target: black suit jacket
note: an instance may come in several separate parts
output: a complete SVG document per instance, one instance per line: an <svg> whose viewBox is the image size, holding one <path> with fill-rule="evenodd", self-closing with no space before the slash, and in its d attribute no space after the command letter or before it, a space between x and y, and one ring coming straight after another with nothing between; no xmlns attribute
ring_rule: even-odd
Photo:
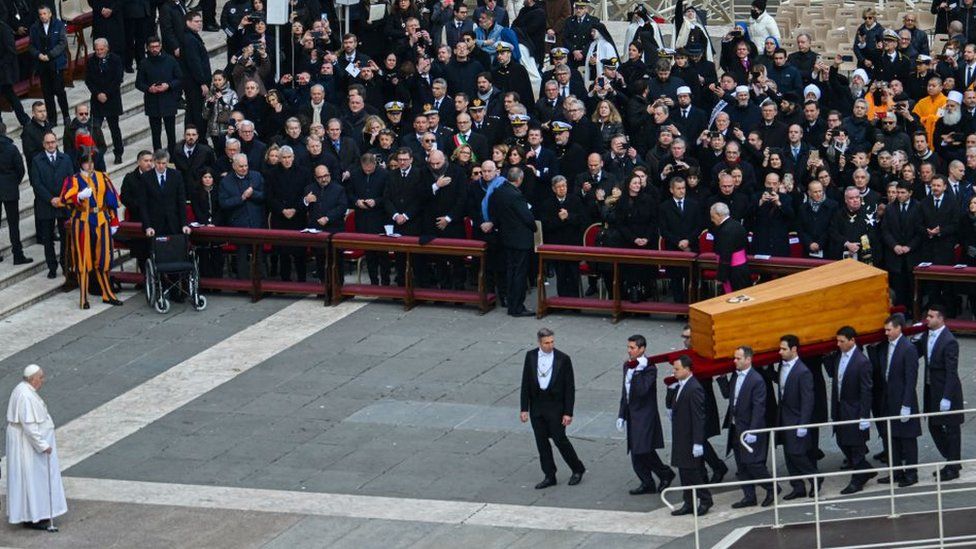
<svg viewBox="0 0 976 549"><path fill-rule="evenodd" d="M178 234L186 224L186 197L183 179L179 171L168 168L165 173L165 185L161 188L158 182L157 172L153 169L141 175L143 181L141 214L143 230L153 228L157 236Z"/></svg>
<svg viewBox="0 0 976 549"><path fill-rule="evenodd" d="M502 245L506 248L517 250L532 250L534 246L534 233L536 229L535 220L526 199L517 187L509 183L505 183L496 189L489 199L489 209L491 218L499 231Z"/></svg>
<svg viewBox="0 0 976 549"><path fill-rule="evenodd" d="M162 40L164 51L173 55L176 49L181 48L184 42L187 29L184 19L186 12L179 0L175 1L168 0L159 6L158 11L159 35Z"/></svg>
<svg viewBox="0 0 976 549"><path fill-rule="evenodd" d="M695 458L692 453L693 445L703 445L705 440L705 392L702 386L695 377L691 376L676 395L671 406L672 442L671 465L680 468L691 468L700 466L700 458Z"/></svg>
<svg viewBox="0 0 976 549"><path fill-rule="evenodd" d="M833 379L831 391L831 420L836 421L861 420L872 416L872 369L870 361L859 349L854 348L846 367L843 378L839 378L839 363L841 359L841 353L835 353L828 364L828 373ZM860 430L857 424L835 426L833 430L840 446L853 446L863 444L870 437L870 430Z"/></svg>
<svg viewBox="0 0 976 549"><path fill-rule="evenodd" d="M383 203L386 213L387 223L394 224L393 216L398 213L406 215L409 219L403 224L395 227L394 231L403 235L416 236L420 234L421 220L424 204L420 170L417 166L412 166L405 179L400 170L392 170L383 195Z"/></svg>
<svg viewBox="0 0 976 549"><path fill-rule="evenodd" d="M180 61L184 79L183 86L187 89L205 84L210 85L212 78L212 72L209 55L203 40L197 33L187 30L181 38L181 44Z"/></svg>
<svg viewBox="0 0 976 549"><path fill-rule="evenodd" d="M765 383L760 373L753 366L746 375L739 392L738 400L735 396L735 388L738 376L743 375L738 371L730 382L729 403L724 426L728 428L727 452L731 452L735 448L739 449L742 463L764 463L766 459L768 435L762 434L757 436L757 441L751 445L754 451L750 452L741 445L739 434L749 429L759 429L767 427L766 422L766 403L767 399ZM730 428L734 422L735 429Z"/></svg>
<svg viewBox="0 0 976 549"><path fill-rule="evenodd" d="M35 216L39 219L46 220L64 217L66 213L64 209L52 207L50 203L51 199L60 195L65 179L73 175L74 171L71 159L65 154L59 151L53 164L49 160L46 153L39 153L32 160L32 168L30 172L30 182L34 192Z"/></svg>
<svg viewBox="0 0 976 549"><path fill-rule="evenodd" d="M669 197L660 204L659 213L659 228L664 250L679 250L678 243L682 240L687 239L692 250L698 250L698 238L703 228L702 222L703 218L701 207L694 199L686 196L683 203L683 211L679 211L676 201Z"/></svg>
<svg viewBox="0 0 976 549"><path fill-rule="evenodd" d="M888 342L882 342L879 346L879 359L880 373L885 381L882 396L881 412L883 416L898 416L902 407L908 407L913 415L919 412L917 393L918 355L914 346L909 343L907 337L903 336L897 342L889 367L887 360L888 350ZM896 421L891 421L891 432L893 437L900 438L916 437L921 436L920 419L914 418L906 422Z"/></svg>
<svg viewBox="0 0 976 549"><path fill-rule="evenodd" d="M424 219L421 230L423 234L439 237L452 238L465 238L464 215L467 202L467 179L463 169L453 164L448 164L443 175L451 179L450 183L433 191L433 186L439 177L428 169L424 169L421 175L421 191L426 194ZM436 219L443 216L450 217L450 221L443 231L436 227Z"/></svg>
<svg viewBox="0 0 976 549"><path fill-rule="evenodd" d="M199 172L205 167L213 167L216 163L216 158L213 149L203 143L199 142L195 145L191 156L187 157L184 150L185 141L181 141L177 144L173 154L173 162L176 169L180 171L187 188L186 189L187 196L191 196L191 190Z"/></svg>
<svg viewBox="0 0 976 549"><path fill-rule="evenodd" d="M589 221L585 208L581 200L577 195L567 194L562 204L553 193L549 192L549 197L541 203L538 213L543 226L543 236L545 244L573 245L577 246L582 244L583 232ZM558 214L561 209L565 209L568 214L566 219L560 219Z"/></svg>
<svg viewBox="0 0 976 549"><path fill-rule="evenodd" d="M626 387L626 376L629 369L625 363L622 369L623 377L621 385L621 395L618 418L626 420L628 451L635 454L646 454L664 447L662 431L657 401L656 385L657 371L656 365L650 363L643 369L634 371L631 379L629 396Z"/></svg>
<svg viewBox="0 0 976 549"><path fill-rule="evenodd" d="M539 384L537 375L538 357L538 348L527 351L524 361L520 395L520 410L534 416L552 417L573 416L575 397L575 384L571 358L566 354L554 348L553 366L549 386L543 390Z"/></svg>
<svg viewBox="0 0 976 549"><path fill-rule="evenodd" d="M886 270L893 273L910 272L916 263L920 252L919 247L923 241L922 214L919 203L915 200L911 200L908 205L906 214L901 212L901 204L889 205L881 221L881 237L885 245L884 261ZM894 253L893 248L897 245L909 246L910 252L901 256Z"/></svg>
<svg viewBox="0 0 976 549"><path fill-rule="evenodd" d="M814 405L814 389L813 374L803 362L798 359L790 371L784 383L779 386L780 398L778 404L779 417L778 426L810 424L812 420ZM798 437L795 430L779 431L777 438L779 443L783 445L785 453L796 454L803 454L809 450L813 434L809 432L803 437Z"/></svg>
<svg viewBox="0 0 976 549"><path fill-rule="evenodd" d="M948 192L943 194L938 210L935 206L934 196L930 195L923 200L921 204L922 229L929 229L937 226L941 229L939 235L930 237L926 232L922 231L922 256L925 260L936 264L947 265L953 264L953 248L956 243L960 212L959 207L952 195Z"/></svg>
<svg viewBox="0 0 976 549"><path fill-rule="evenodd" d="M927 330L916 343L917 352L923 358L925 367L923 390L923 412L940 412L940 401L944 398L951 402L950 410L961 410L963 406L963 394L958 371L959 351L958 341L946 326L936 340L930 357L928 353L929 332ZM963 415L931 417L930 422L936 425L960 425L963 421Z"/></svg>

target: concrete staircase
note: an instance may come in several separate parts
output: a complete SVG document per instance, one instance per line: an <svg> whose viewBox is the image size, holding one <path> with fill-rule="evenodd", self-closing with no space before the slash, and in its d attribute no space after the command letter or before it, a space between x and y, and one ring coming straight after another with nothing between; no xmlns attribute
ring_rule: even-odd
<svg viewBox="0 0 976 549"><path fill-rule="evenodd" d="M25 255L35 260L30 264L14 266L6 215L0 223L0 254L4 259L0 264L0 320L58 292L63 281L62 277L52 280L46 278L47 270L44 260L43 246L38 243L34 215L34 194L26 178L20 185L20 233ZM119 120L125 148L123 163L112 165L112 140L107 125L103 127L109 146L105 156L110 178L119 187L125 174L134 169L137 151L152 149L148 120L143 113L143 93L135 89L135 74L126 74L122 87L123 114ZM220 31L202 34L214 68L223 67L226 62L226 36ZM75 81L74 87L68 89L68 101L73 113L74 106L90 100L90 95L83 81ZM20 148L22 128L10 112L3 112L3 118L8 126L8 134ZM177 115L177 134L182 135L183 112ZM64 129L62 124L53 129L60 137ZM29 112L28 101L24 101L25 109Z"/></svg>

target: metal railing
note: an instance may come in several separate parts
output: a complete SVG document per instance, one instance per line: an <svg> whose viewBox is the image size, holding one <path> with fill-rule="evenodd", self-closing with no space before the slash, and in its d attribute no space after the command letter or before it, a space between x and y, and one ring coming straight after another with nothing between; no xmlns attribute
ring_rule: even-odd
<svg viewBox="0 0 976 549"><path fill-rule="evenodd" d="M953 546L945 544L942 499L944 494L976 491L976 487L942 490L942 471L939 467L976 463L976 458L963 460L930 462L910 465L893 465L891 424L896 421L901 422L913 419L922 419L959 414L976 413L976 408L969 409L919 413L914 414L817 423L746 430L739 434L740 442L747 451L753 452L752 446L745 441L746 435L771 435L769 445L772 465L770 478L666 488L661 494L662 501L671 511L676 508L666 498L667 493L692 489L695 543L700 548L698 513L698 490L770 483L773 494L774 529L782 527L780 509L814 506L814 522L818 549L821 547L821 526L820 507L824 500L820 498L820 478L887 472L889 476L889 489L887 495L843 497L828 500L832 504L888 500L890 512L886 517L893 518L898 516L895 507L895 499L900 498L936 495L939 532L939 538L932 540L914 540L919 543L937 542L937 547ZM775 433L803 428L807 429L848 425L856 425L863 422L876 423L884 422L886 426L887 466L875 468L781 477L777 476ZM936 490L895 494L894 472L909 469L923 469L935 466ZM790 481L794 480L811 481L814 493L813 501L800 501L796 503L780 503L778 481ZM858 518L869 518L883 515L859 516Z"/></svg>

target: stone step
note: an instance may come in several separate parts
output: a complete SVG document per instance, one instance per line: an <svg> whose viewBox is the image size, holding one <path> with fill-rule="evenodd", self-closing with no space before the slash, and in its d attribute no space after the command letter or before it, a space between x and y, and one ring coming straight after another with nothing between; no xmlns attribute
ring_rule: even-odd
<svg viewBox="0 0 976 549"><path fill-rule="evenodd" d="M46 266L44 260L44 251L42 245L37 243L24 247L24 254L34 260L33 262L21 265L14 265L12 255L4 255L4 261L0 262L0 290L11 286L40 272L47 272Z"/></svg>

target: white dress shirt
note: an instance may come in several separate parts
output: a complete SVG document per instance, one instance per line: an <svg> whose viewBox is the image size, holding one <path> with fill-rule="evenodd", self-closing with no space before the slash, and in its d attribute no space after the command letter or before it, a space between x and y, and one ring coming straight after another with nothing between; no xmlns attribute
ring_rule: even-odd
<svg viewBox="0 0 976 549"><path fill-rule="evenodd" d="M648 364L646 357L641 357L637 358L638 364L635 368L628 368L625 374L625 393L629 402L629 396L632 378L634 374L638 371L644 370Z"/></svg>
<svg viewBox="0 0 976 549"><path fill-rule="evenodd" d="M836 381L837 385L838 398L840 397L843 381L847 367L855 349L853 347L850 351L841 353L839 361Z"/></svg>
<svg viewBox="0 0 976 549"><path fill-rule="evenodd" d="M540 349L538 350L537 373L537 377L539 385L542 390L547 390L551 380L554 361L554 352L546 353Z"/></svg>

